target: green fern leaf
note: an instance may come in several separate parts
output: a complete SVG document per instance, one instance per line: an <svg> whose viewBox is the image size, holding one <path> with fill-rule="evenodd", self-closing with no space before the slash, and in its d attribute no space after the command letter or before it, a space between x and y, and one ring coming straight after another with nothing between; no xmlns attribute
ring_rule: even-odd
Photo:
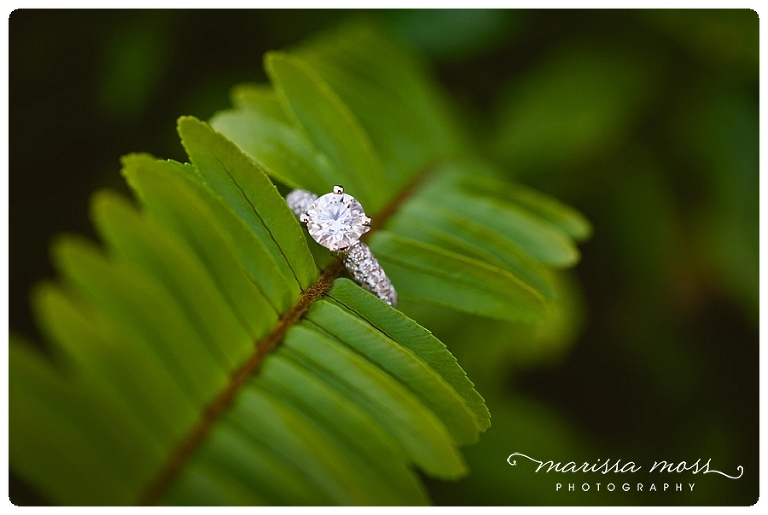
<svg viewBox="0 0 768 515"><path fill-rule="evenodd" d="M478 171L442 99L421 63L378 28L363 24L347 27L288 52L270 53L265 64L274 86L240 85L233 90L233 109L216 114L209 125L190 116L179 119L178 131L191 163L184 164L135 153L124 158L122 173L138 198L138 205L108 190L94 195L91 214L105 248L73 235L60 238L52 250L62 281L38 286L33 297L37 318L53 351L47 356L14 337L10 349L10 444L12 469L55 504L84 504L425 504L430 502L415 470L440 479L457 479L468 472L458 446L473 443L490 425L490 414L481 397L447 348L426 329L342 276L342 266L309 240L272 181L323 193L340 182L376 216L369 243L403 297L503 320L537 321L548 315L557 293L549 269L574 265L579 256L574 242L589 237L590 227L581 215L553 199Z"/></svg>

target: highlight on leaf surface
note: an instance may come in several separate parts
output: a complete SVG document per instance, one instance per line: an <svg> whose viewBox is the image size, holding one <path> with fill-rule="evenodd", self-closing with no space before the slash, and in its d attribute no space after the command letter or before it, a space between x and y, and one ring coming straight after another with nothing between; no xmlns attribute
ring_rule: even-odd
<svg viewBox="0 0 768 515"><path fill-rule="evenodd" d="M369 243L403 297L500 320L535 322L546 319L558 294L550 270L571 266L580 258L575 243L589 236L590 226L579 213L542 194L478 172L480 158L471 155L443 98L421 62L377 27L363 24L346 27L290 51L269 53L265 64L273 85L238 85L232 93L234 108L215 114L210 125L193 117L179 118L178 131L191 163L160 160L142 153L124 157L122 172L138 203L106 190L93 196L92 216L105 249L80 237L62 237L53 248L61 282L39 286L34 295L34 308L57 361L14 339L10 351L10 440L12 469L55 504L339 504L406 505L430 502L417 472L452 481L469 473L458 446L474 443L490 425L490 415L482 398L448 349L425 328L343 277L340 264L316 253L273 182L323 193L340 182L377 217Z"/></svg>

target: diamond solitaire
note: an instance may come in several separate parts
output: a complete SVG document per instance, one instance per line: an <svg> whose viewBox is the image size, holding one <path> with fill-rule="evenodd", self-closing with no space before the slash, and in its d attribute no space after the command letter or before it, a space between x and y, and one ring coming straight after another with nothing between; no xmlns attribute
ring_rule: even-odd
<svg viewBox="0 0 768 515"><path fill-rule="evenodd" d="M345 194L342 186L334 186L333 192L320 197L307 190L295 189L286 196L286 201L290 209L307 227L309 233L316 242L338 254L343 264L353 279L361 286L391 306L397 307L397 294L393 285L378 261L373 255L367 245L360 241L361 236L370 230L371 219L366 216L360 203L350 195Z"/></svg>
<svg viewBox="0 0 768 515"><path fill-rule="evenodd" d="M305 213L300 214L300 220L306 224L309 233L315 241L334 252L338 252L348 248L358 242L361 236L370 230L371 219L366 216L360 203L353 197L344 193L342 186L336 186L333 191L316 199L307 209Z"/></svg>

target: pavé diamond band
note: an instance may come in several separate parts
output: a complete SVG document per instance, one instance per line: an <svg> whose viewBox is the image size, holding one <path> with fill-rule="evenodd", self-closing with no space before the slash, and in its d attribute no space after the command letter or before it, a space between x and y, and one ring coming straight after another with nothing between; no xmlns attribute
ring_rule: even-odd
<svg viewBox="0 0 768 515"><path fill-rule="evenodd" d="M353 197L345 193L342 186L334 186L333 192L319 197L309 191L298 189L289 193L286 198L289 207L307 227L310 236L321 245L343 256L342 262L354 280L364 288L373 293L393 307L397 306L397 295L393 285L367 245L358 240L370 230L371 219L366 216L360 203Z"/></svg>

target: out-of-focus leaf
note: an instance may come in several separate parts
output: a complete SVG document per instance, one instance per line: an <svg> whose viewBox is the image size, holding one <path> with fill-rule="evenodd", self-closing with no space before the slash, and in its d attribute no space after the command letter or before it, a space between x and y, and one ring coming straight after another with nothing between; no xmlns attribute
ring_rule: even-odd
<svg viewBox="0 0 768 515"><path fill-rule="evenodd" d="M306 189L320 195L328 193L337 182L343 181L329 159L312 144L298 129L287 123L248 109L242 109L217 113L211 120L212 127L229 138L271 176L289 187Z"/></svg>
<svg viewBox="0 0 768 515"><path fill-rule="evenodd" d="M178 342L176 361L183 355L183 349L192 343L207 350L207 356L200 358L198 365L204 367L206 360L214 359L229 372L235 371L238 363L249 354L252 340L245 323L231 307L217 285L207 272L201 257L183 243L178 236L156 224L149 223L124 199L116 195L104 194L94 200L94 217L100 233L113 253L126 262L139 268L149 277L157 277L178 305L182 308L185 317L176 329ZM185 333L185 328L191 323L197 333L194 337ZM199 370L189 374L189 381L194 383ZM193 359L184 359L181 363L191 363Z"/></svg>
<svg viewBox="0 0 768 515"><path fill-rule="evenodd" d="M300 59L290 54L277 52L266 55L265 66L283 106L307 132L314 143L334 164L342 185L374 213L378 212L392 195L392 189L385 181L381 164L368 137L348 108L328 86L319 75Z"/></svg>
<svg viewBox="0 0 768 515"><path fill-rule="evenodd" d="M554 198L518 183L512 183L484 175L474 174L463 174L457 177L459 186L476 195L483 195L499 199L529 211L541 219L559 228L576 242L584 241L592 235L592 227L588 220L579 212Z"/></svg>
<svg viewBox="0 0 768 515"><path fill-rule="evenodd" d="M254 493L253 489L247 489L241 486L237 479L226 475L219 469L204 466L194 462L186 468L179 480L164 500L164 504L174 506L214 506L231 505L238 506L242 505L249 506L263 504L265 500Z"/></svg>
<svg viewBox="0 0 768 515"><path fill-rule="evenodd" d="M440 307L423 303L408 303L405 307L428 326L435 328L436 334L450 349L470 377L474 377L479 392L504 390L509 381L510 374L521 374L532 373L538 367L554 366L568 358L568 352L577 342L584 324L585 304L575 279L569 271L553 274L552 281L559 295L551 303L551 314L540 322L535 324L494 320L466 313L448 312ZM482 342L483 353L478 353L478 342Z"/></svg>
<svg viewBox="0 0 768 515"><path fill-rule="evenodd" d="M232 88L231 95L231 101L233 106L239 110L248 110L259 114L266 118L285 124L291 123L278 99L273 87L267 84L242 83Z"/></svg>
<svg viewBox="0 0 768 515"><path fill-rule="evenodd" d="M48 495L58 498L68 498L73 503L85 505L106 505L131 503L131 490L149 463L155 463L158 458L153 445L141 445L142 438L133 418L101 392L90 388L85 384L65 379L46 358L30 344L12 337L9 351L9 436L14 444L9 447L9 458L16 466L16 470L33 480ZM122 463L122 467L113 466L116 459ZM89 484L91 488L82 488L83 483Z"/></svg>
<svg viewBox="0 0 768 515"><path fill-rule="evenodd" d="M370 239L370 246L398 289L398 295L417 299L464 311L498 319L536 321L545 316L547 312L546 303L540 294L508 272L471 258L381 230Z"/></svg>
<svg viewBox="0 0 768 515"><path fill-rule="evenodd" d="M547 277L545 267L525 254L519 246L481 222L475 221L426 198L414 198L405 204L386 228L396 234L467 256L508 271L545 297L550 299L554 297L555 293Z"/></svg>
<svg viewBox="0 0 768 515"><path fill-rule="evenodd" d="M380 28L371 24L361 23L347 26L337 32L324 35L297 49L298 55L317 71L349 107L369 135L383 162L388 180L396 191L409 183L415 175L438 158L461 153L465 146L436 82L431 80L424 64Z"/></svg>
<svg viewBox="0 0 768 515"><path fill-rule="evenodd" d="M202 392L211 384L197 381L194 358L197 354L189 351L189 343L198 344L199 338L189 326L182 309L174 301L173 297L158 280L123 262L112 264L91 244L79 239L68 238L59 240L54 248L56 265L79 295L93 307L98 306L99 310L116 331L124 332L131 345L137 346L153 377L163 388L156 393L155 401L163 406L162 413L165 427L170 433L169 439L181 438L180 424L192 422L196 416L193 404L205 397ZM146 307L144 301L149 298L153 299L152 310ZM208 362L221 366L215 359ZM190 360L179 357L190 356Z"/></svg>
<svg viewBox="0 0 768 515"><path fill-rule="evenodd" d="M546 171L558 167L575 165L604 154L624 141L631 126L640 116L639 107L648 96L652 86L646 63L642 58L585 49L561 52L520 77L516 77L499 102L497 131L490 144L491 152L517 173L524 174Z"/></svg>
<svg viewBox="0 0 768 515"><path fill-rule="evenodd" d="M164 396L156 394L159 388L167 387L167 378L161 377L155 382L153 378L158 369L153 355L148 357L146 346L132 344L131 337L120 335L120 328L111 324L97 311L89 310L86 304L51 283L37 287L33 298L36 314L42 328L50 339L59 343L73 372L84 377L85 383L94 385L106 398L114 400L123 412L140 427L134 432L133 440L136 445L147 449L147 453L154 459L150 467L157 467L172 439L164 404L167 400ZM224 370L212 371L219 374L219 385L223 385L225 380Z"/></svg>

